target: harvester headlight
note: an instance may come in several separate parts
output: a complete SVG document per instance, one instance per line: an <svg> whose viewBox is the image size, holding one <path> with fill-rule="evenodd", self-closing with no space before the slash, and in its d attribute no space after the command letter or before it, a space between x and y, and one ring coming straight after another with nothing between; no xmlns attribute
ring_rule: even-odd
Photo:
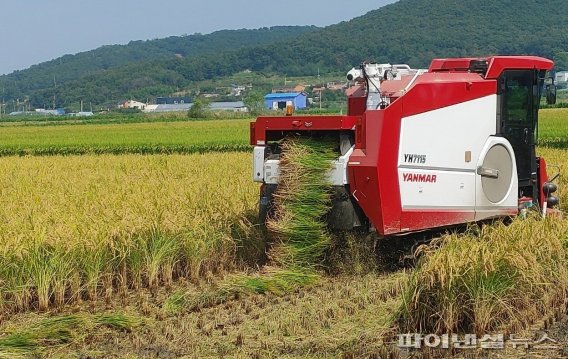
<svg viewBox="0 0 568 359"><path fill-rule="evenodd" d="M348 72L347 76L347 80L350 81L359 81L363 79L363 72L361 69L353 68Z"/></svg>

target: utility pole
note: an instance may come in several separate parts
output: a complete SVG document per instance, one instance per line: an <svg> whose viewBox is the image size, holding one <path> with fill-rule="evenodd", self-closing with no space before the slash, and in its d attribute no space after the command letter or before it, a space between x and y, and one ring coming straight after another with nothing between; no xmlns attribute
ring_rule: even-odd
<svg viewBox="0 0 568 359"><path fill-rule="evenodd" d="M53 108L55 111L56 107L56 92L57 86L55 73L53 79L54 83L54 87L53 104Z"/></svg>
<svg viewBox="0 0 568 359"><path fill-rule="evenodd" d="M0 106L0 119L2 118L3 112L4 111L5 113L4 101L5 103L5 89L3 86L2 91L2 102Z"/></svg>

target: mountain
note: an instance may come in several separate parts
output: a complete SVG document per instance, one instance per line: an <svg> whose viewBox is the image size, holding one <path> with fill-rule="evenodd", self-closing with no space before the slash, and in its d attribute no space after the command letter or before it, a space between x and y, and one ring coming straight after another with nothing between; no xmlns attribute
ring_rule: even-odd
<svg viewBox="0 0 568 359"><path fill-rule="evenodd" d="M291 75L312 75L320 71L347 70L365 60L396 63L407 63L414 67L427 67L432 57L485 56L495 54L532 54L552 58L557 61L557 69L568 69L568 24L565 20L568 13L568 0L401 0L360 17L321 29L312 29L286 39L273 39L264 43L237 49L230 47L221 52L217 51L184 58L174 57L131 63L88 75L78 80L72 80L58 85L56 97L66 104L82 100L103 103L121 98L132 97L145 98L187 87L196 81L219 78L247 69L259 72L268 72ZM53 96L53 84L48 88L38 87L27 93L35 104L47 103ZM28 80L19 85L23 89Z"/></svg>
<svg viewBox="0 0 568 359"><path fill-rule="evenodd" d="M97 49L72 55L66 55L56 59L33 66L25 70L17 71L7 75L0 76L0 83L5 99L23 99L27 96L32 97L39 91L46 90L53 96L53 88L63 86L70 81L83 82L82 79L91 75L97 76L113 69L142 62L163 61L170 59L181 58L189 59L196 56L216 53L229 48L235 50L247 47L268 44L296 37L301 34L317 28L313 26L276 26L270 28L231 30L222 30L205 35L199 34L184 36L173 36L168 38L143 41L133 41L126 45L115 45L103 46ZM34 100L34 105L41 106Z"/></svg>

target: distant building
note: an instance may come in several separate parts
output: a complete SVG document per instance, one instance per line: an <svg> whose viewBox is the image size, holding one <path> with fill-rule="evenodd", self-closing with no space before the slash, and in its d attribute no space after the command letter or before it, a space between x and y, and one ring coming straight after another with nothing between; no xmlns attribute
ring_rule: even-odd
<svg viewBox="0 0 568 359"><path fill-rule="evenodd" d="M212 102L210 105L210 109L214 111L223 111L244 112L248 112L248 109L242 101L238 101L234 102Z"/></svg>
<svg viewBox="0 0 568 359"><path fill-rule="evenodd" d="M49 116L60 116L65 115L65 110L61 108L53 110L40 109L36 109L35 111L37 114Z"/></svg>
<svg viewBox="0 0 568 359"><path fill-rule="evenodd" d="M189 102L184 104L164 104L150 105L146 106L144 112L153 112L157 113L170 112L185 112L189 110L192 106ZM212 102L209 106L210 110L215 111L223 111L244 112L248 112L248 109L241 100L236 102Z"/></svg>
<svg viewBox="0 0 568 359"><path fill-rule="evenodd" d="M183 104L187 104L191 103L191 98L187 97L157 97L156 100L156 104L159 105L164 105L169 104L167 105Z"/></svg>
<svg viewBox="0 0 568 359"><path fill-rule="evenodd" d="M83 111L76 113L75 116L78 117L87 117L94 116L94 113L91 111Z"/></svg>
<svg viewBox="0 0 568 359"><path fill-rule="evenodd" d="M564 83L568 82L568 71L560 71L562 72L557 72L555 76L555 83Z"/></svg>
<svg viewBox="0 0 568 359"><path fill-rule="evenodd" d="M326 86L328 90L335 91L340 91L345 89L348 87L348 83L344 82L336 81L332 82L328 82Z"/></svg>
<svg viewBox="0 0 568 359"><path fill-rule="evenodd" d="M163 104L149 105L145 108L144 112L154 112L158 113L169 112L185 112L189 110L192 104L188 103L178 104L180 103L176 104Z"/></svg>
<svg viewBox="0 0 568 359"><path fill-rule="evenodd" d="M307 94L304 92L295 92L291 93L275 93L269 94L265 96L265 104L266 108L274 110L282 109L286 109L287 105L293 105L295 109L303 109L307 107Z"/></svg>
<svg viewBox="0 0 568 359"><path fill-rule="evenodd" d="M132 100L129 100L122 103L121 108L128 109L134 109L143 110L145 109L147 105L144 103Z"/></svg>
<svg viewBox="0 0 568 359"><path fill-rule="evenodd" d="M242 96L243 92L246 90L246 87L244 86L233 84L231 90L231 96L238 97Z"/></svg>

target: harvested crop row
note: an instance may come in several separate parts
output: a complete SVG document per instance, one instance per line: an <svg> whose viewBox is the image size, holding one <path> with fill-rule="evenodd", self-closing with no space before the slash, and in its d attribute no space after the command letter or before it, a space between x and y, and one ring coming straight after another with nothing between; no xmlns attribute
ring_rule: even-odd
<svg viewBox="0 0 568 359"><path fill-rule="evenodd" d="M302 138L289 138L282 142L282 153L280 159L280 176L278 188L274 195L274 214L267 222L267 228L273 237L273 243L268 253L269 263L260 273L253 275L233 275L217 285L214 289L205 291L197 296L179 296L166 306L177 309L185 307L196 309L220 303L236 296L257 293L269 293L282 294L303 286L312 284L319 279L318 270L322 269L325 252L329 250L333 238L328 231L324 217L331 208L331 187L326 176L330 169L332 160L336 158L333 143Z"/></svg>
<svg viewBox="0 0 568 359"><path fill-rule="evenodd" d="M90 315L71 315L59 316L20 323L19 329L3 330L3 334L0 338L0 358L21 358L46 356L48 347L51 349L82 341L87 333L102 327L106 327L118 330L130 331L140 323L137 318L120 313L112 314Z"/></svg>
<svg viewBox="0 0 568 359"><path fill-rule="evenodd" d="M283 142L280 166L280 178L278 188L274 196L275 215L268 219L267 227L274 236L275 242L268 256L276 266L285 268L307 270L313 270L321 267L324 253L328 250L331 240L324 217L331 208L330 185L327 179L327 174L330 169L331 163L337 156L333 151L333 143L306 139L294 139Z"/></svg>

